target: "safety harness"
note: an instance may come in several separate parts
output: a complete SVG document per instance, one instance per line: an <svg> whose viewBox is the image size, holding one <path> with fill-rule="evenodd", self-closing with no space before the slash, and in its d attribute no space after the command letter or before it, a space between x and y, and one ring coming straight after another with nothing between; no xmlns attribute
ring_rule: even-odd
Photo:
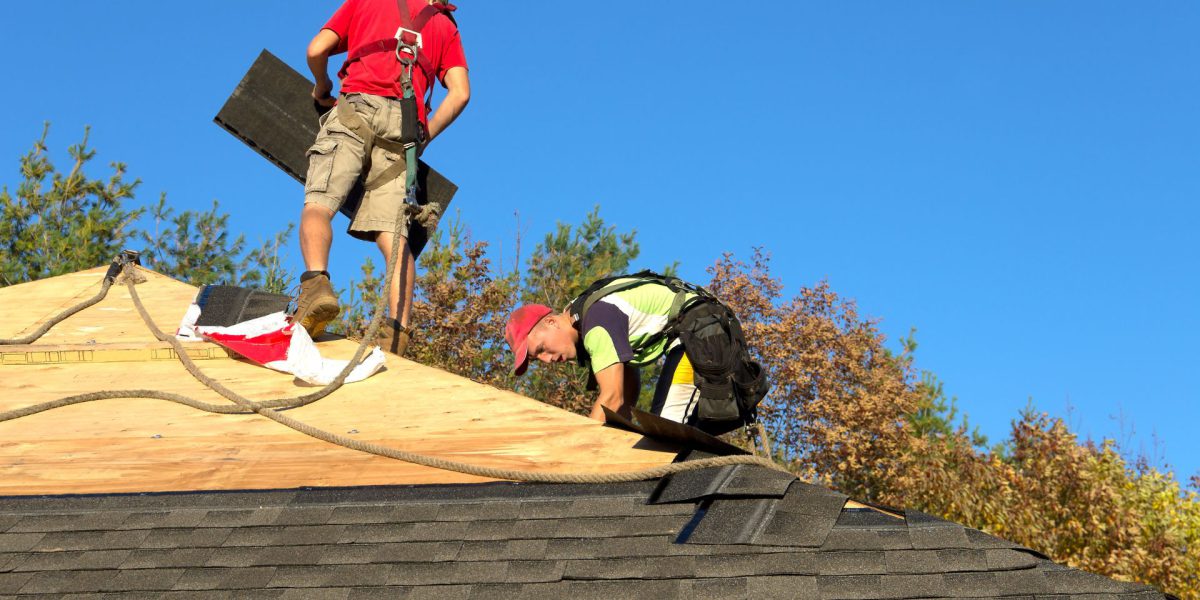
<svg viewBox="0 0 1200 600"><path fill-rule="evenodd" d="M369 125L359 117L349 101L339 101L337 107L339 120L363 140L365 156L370 160L372 148L376 147L403 157L363 183L366 191L374 190L396 178L401 171L406 171L406 203L412 210L433 215L432 209L422 209L417 199L417 168L406 168L417 163L417 149L424 136L420 126L412 75L414 67L420 67L425 74L429 87L425 102L427 113L431 110L434 73L433 63L421 50L423 43L422 30L436 14L444 14L454 22L452 12L457 9L454 5L435 2L424 7L414 16L410 11L406 0L398 0L397 5L401 24L394 37L365 44L352 51L339 72L339 78L344 79L351 64L360 61L366 56L383 52L393 53L400 65L399 82L402 90L401 107L401 140L392 140L376 135Z"/></svg>
<svg viewBox="0 0 1200 600"><path fill-rule="evenodd" d="M680 341L692 365L699 394L695 426L712 434L724 433L754 422L758 416L756 410L769 388L767 377L760 364L751 359L740 324L732 311L705 289L675 277L644 270L635 274L613 276L596 281L570 303L568 310L575 323L581 324L589 309L598 301L608 295L649 284L663 285L675 293L663 330L640 341L639 348L651 347L666 339L668 347L675 338ZM586 363L585 355L580 353L581 362Z"/></svg>

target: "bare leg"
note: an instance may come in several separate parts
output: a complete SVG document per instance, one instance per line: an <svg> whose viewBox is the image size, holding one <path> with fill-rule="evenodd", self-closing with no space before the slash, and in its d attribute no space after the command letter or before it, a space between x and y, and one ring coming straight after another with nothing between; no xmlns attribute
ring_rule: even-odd
<svg viewBox="0 0 1200 600"><path fill-rule="evenodd" d="M299 233L301 250L307 271L322 271L327 270L329 256L333 234L331 224L334 213L328 209L317 204L308 203L303 206Z"/></svg>
<svg viewBox="0 0 1200 600"><path fill-rule="evenodd" d="M407 242L407 238L402 236L399 240L401 245L399 259L394 267L395 271L389 293L389 312L392 317L400 321L401 326L408 327L415 281L415 261ZM376 243L384 257L385 263L391 257L393 232L380 232L376 238Z"/></svg>

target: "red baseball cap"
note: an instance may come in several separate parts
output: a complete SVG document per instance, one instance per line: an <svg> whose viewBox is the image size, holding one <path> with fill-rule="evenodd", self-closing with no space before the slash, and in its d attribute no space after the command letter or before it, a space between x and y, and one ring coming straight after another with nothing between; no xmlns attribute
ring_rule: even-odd
<svg viewBox="0 0 1200 600"><path fill-rule="evenodd" d="M527 337L536 324L547 315L551 314L553 310L547 306L538 304L529 304L521 307L514 311L510 317L506 326L505 337L508 344L515 354L513 373L519 376L523 374L527 368L529 361L527 343Z"/></svg>

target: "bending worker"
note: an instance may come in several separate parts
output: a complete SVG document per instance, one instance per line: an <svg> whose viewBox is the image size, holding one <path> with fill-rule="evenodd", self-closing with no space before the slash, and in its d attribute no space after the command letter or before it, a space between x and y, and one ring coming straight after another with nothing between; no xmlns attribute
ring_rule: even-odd
<svg viewBox="0 0 1200 600"><path fill-rule="evenodd" d="M403 355L409 340L409 319L414 283L414 259L408 245L408 228L416 208L415 167L417 152L443 132L464 110L470 95L467 66L457 26L450 14L455 8L442 0L346 0L309 44L308 63L316 82L312 95L322 106L333 107L322 119L320 131L308 153L309 163L299 235L306 271L301 277L301 290L295 317L315 339L340 310L327 270L332 236L331 220L345 202L361 199L351 218L349 233L356 238L375 242L387 262L395 242L401 245L398 261L387 266L394 278L388 291L390 320L380 329L378 344L386 351ZM340 72L340 98L331 97L332 83L327 74L329 56L344 52L350 52ZM426 120L430 107L425 95L437 78L449 91L432 117ZM441 207L426 206L425 223L431 229ZM397 239L393 239L398 217L402 221Z"/></svg>
<svg viewBox="0 0 1200 600"><path fill-rule="evenodd" d="M662 417L695 426L718 435L754 421L756 408L769 387L760 366L749 357L740 325L732 312L704 289L673 278L645 272L597 280L560 313L540 304L524 305L512 313L506 327L506 340L514 353L514 374L523 374L532 358L549 364L574 360L591 370L600 393L589 416L604 422L606 408L628 418L636 405L641 386L639 368L666 357L649 411Z"/></svg>

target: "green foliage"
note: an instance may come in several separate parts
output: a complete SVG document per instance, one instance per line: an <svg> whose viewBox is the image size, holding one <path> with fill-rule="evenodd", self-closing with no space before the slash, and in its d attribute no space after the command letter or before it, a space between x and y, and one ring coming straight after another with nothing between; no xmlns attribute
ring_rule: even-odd
<svg viewBox="0 0 1200 600"><path fill-rule="evenodd" d="M184 211L176 214L166 203L166 194L162 193L150 212L153 219L154 232L142 232L140 236L145 245L143 253L143 264L161 273L196 285L221 284L255 287L279 293L285 292L291 276L281 265L279 251L294 230L293 223L258 247L246 253L245 235L230 239L227 213L219 213L216 199L209 211Z"/></svg>
<svg viewBox="0 0 1200 600"><path fill-rule="evenodd" d="M595 206L577 228L559 221L554 232L548 233L529 259L524 278L521 295L524 302L544 304L554 308L562 308L577 294L597 279L627 271L630 264L641 252L635 240L636 230L623 234L616 233L615 226L607 226L599 215L599 206Z"/></svg>
<svg viewBox="0 0 1200 600"><path fill-rule="evenodd" d="M143 242L142 261L145 266L195 285L223 283L285 292L293 276L282 266L281 251L295 228L291 224L248 252L244 236L229 237L229 214L219 213L215 199L210 211L175 211L167 205L165 192L148 211L153 223L150 231L140 230L135 224L147 212L147 208L125 209L121 202L132 199L140 181L125 182L125 164L112 162L113 173L108 180L90 179L84 169L97 153L87 147L88 131L81 142L67 150L74 163L68 174L59 172L47 155L46 138L50 129L48 123L41 137L21 160L21 181L14 196L5 185L0 193L0 285L8 285L104 265L133 241Z"/></svg>
<svg viewBox="0 0 1200 600"><path fill-rule="evenodd" d="M418 276L418 291L413 305L412 320L414 327L412 354L415 360L472 377L479 381L503 387L511 387L514 379L510 372L511 357L504 339L504 325L515 304L517 273L495 272L487 255L488 243L472 240L458 216L454 220L434 234L421 257L423 267Z"/></svg>
<svg viewBox="0 0 1200 600"><path fill-rule="evenodd" d="M339 318L329 324L328 331L335 334L342 335L355 339L362 339L370 325L370 320L381 297L383 289L383 280L375 274L375 267L371 259L367 257L361 267L362 276L361 280L352 280L349 290L339 292L338 296L344 300Z"/></svg>
<svg viewBox="0 0 1200 600"><path fill-rule="evenodd" d="M89 178L84 172L85 164L94 158L96 152L88 148L88 129L80 143L69 148L68 153L74 162L69 172L61 174L47 156L46 138L50 129L48 123L32 149L20 159L21 182L16 186L15 197L6 185L0 191L0 287L100 266L111 261L136 234L131 224L142 215L143 209L126 210L121 203L132 198L139 181L126 182L126 166L121 163L111 163L112 175L106 180Z"/></svg>

